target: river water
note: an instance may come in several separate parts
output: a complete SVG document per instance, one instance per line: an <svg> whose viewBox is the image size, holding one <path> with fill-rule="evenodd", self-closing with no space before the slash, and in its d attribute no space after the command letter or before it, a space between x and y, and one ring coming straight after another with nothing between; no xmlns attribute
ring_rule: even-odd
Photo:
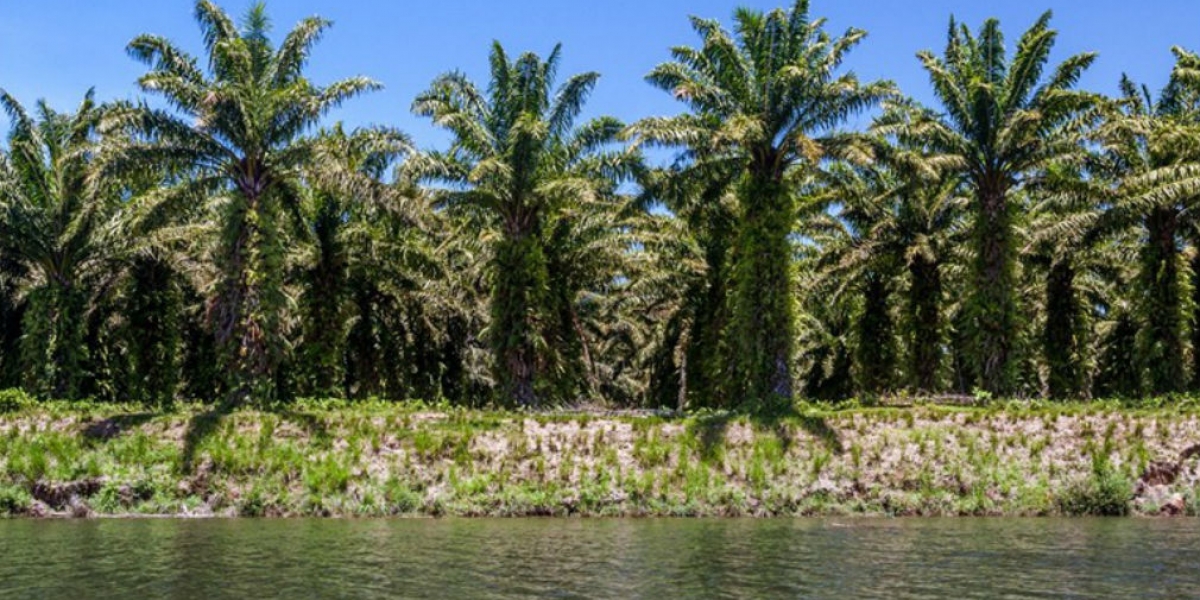
<svg viewBox="0 0 1200 600"><path fill-rule="evenodd" d="M837 520L279 520L0 521L0 598L136 598L651 598L657 600L687 598L1200 598L1200 520L1105 520L1027 519L889 520Z"/></svg>

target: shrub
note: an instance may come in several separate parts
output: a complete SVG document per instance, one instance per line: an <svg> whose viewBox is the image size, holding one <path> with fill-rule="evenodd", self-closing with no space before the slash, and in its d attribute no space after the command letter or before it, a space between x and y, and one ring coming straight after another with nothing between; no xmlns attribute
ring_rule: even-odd
<svg viewBox="0 0 1200 600"><path fill-rule="evenodd" d="M1106 458L1094 458L1092 472L1089 477L1070 486L1058 501L1059 510L1064 514L1074 516L1126 516L1129 512L1129 507L1133 494L1133 487L1129 479L1112 468Z"/></svg>
<svg viewBox="0 0 1200 600"><path fill-rule="evenodd" d="M11 486L0 486L0 516L16 515L25 513L31 505L33 499L27 490L21 487Z"/></svg>
<svg viewBox="0 0 1200 600"><path fill-rule="evenodd" d="M34 405L34 399L20 389L6 389L0 391L0 414L17 412Z"/></svg>
<svg viewBox="0 0 1200 600"><path fill-rule="evenodd" d="M400 515L416 513L421 507L423 502L423 496L395 476L386 481L384 492L384 498L392 513Z"/></svg>

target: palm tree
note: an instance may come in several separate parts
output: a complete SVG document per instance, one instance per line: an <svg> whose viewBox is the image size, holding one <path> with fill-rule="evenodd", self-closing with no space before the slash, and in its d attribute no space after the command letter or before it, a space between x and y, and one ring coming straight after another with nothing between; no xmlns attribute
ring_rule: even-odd
<svg viewBox="0 0 1200 600"><path fill-rule="evenodd" d="M833 164L823 175L823 190L807 208L815 213L804 216L802 231L818 250L813 271L817 289L829 290L819 296L817 302L843 302L853 313L853 366L856 390L872 398L895 389L897 360L896 328L891 301L902 259L879 233L887 229L897 181L893 172L871 166L856 167L848 164ZM835 316L836 312L814 310L821 314Z"/></svg>
<svg viewBox="0 0 1200 600"><path fill-rule="evenodd" d="M827 202L816 203L821 210L837 207L837 219L846 223L846 232L830 239L834 243L822 250L820 277L845 283L861 279L864 312L859 321L859 380L864 392L875 394L889 390L896 382L889 299L894 289L905 288L903 336L906 340L908 384L918 392L938 392L943 350L943 272L953 247L961 242L960 229L966 201L961 195L958 179L945 173L943 157L877 140L874 151L875 159L866 166L833 168L824 179Z"/></svg>
<svg viewBox="0 0 1200 600"><path fill-rule="evenodd" d="M1031 206L1028 224L1028 245L1023 249L1024 261L1041 281L1033 285L1042 289L1032 292L1031 296L1042 295L1041 346L1046 375L1046 397L1059 400L1084 398L1090 395L1091 307L1100 304L1113 304L1110 282L1121 277L1123 245L1119 238L1104 239L1093 218L1111 204L1113 187L1107 179L1070 167L1047 169L1046 184Z"/></svg>
<svg viewBox="0 0 1200 600"><path fill-rule="evenodd" d="M409 172L448 187L439 191L443 205L472 217L484 230L471 233L490 239L491 321L488 331L498 382L504 398L521 406L535 406L555 382L547 377L561 358L555 356L548 330L553 319L550 283L556 279L546 245L554 221L578 202L613 195L618 181L632 174L638 162L635 154L610 149L624 125L608 116L577 125L577 120L600 75L591 72L575 75L555 89L561 49L557 46L545 61L528 52L511 61L500 44L494 43L491 54L491 80L485 93L458 71L441 75L413 104L414 113L430 118L454 136L447 152L432 152L408 162Z"/></svg>
<svg viewBox="0 0 1200 600"><path fill-rule="evenodd" d="M728 368L723 336L729 319L728 295L730 248L733 243L737 204L730 184L734 173L719 172L706 165L677 164L670 168L649 170L639 180L642 189L641 208L650 220L650 234L644 242L657 266L646 270L635 284L654 307L646 312L663 316L661 354L654 358L657 366L651 392L664 406L669 397L680 407L719 407L728 394ZM656 214L658 206L667 209L667 214Z"/></svg>
<svg viewBox="0 0 1200 600"><path fill-rule="evenodd" d="M1194 141L1200 133L1200 80L1189 78L1189 66L1200 62L1195 56L1176 47L1177 67L1157 100L1149 90L1123 77L1121 102L1096 134L1103 150L1099 173L1116 184L1106 210L1095 215L1102 229L1115 230L1138 225L1144 232L1134 306L1140 325L1138 355L1148 392L1155 394L1181 393L1187 386L1185 357L1186 331L1185 291L1182 237L1189 217L1200 202L1200 150Z"/></svg>
<svg viewBox="0 0 1200 600"><path fill-rule="evenodd" d="M861 84L853 74L840 72L845 56L866 34L853 28L838 38L825 33L823 19L810 20L808 0L798 0L791 9L766 13L741 8L735 13L736 33L731 35L716 21L693 18L692 25L702 39L701 48L675 47L672 52L674 60L657 66L646 79L686 103L692 112L677 117L644 119L631 132L643 142L679 148L701 170L736 174L740 218L732 251L732 318L728 329L734 393L748 403L777 401L790 402L794 393L791 366L795 333L791 233L795 215L793 195L787 181L791 169L814 169L823 158L839 156L851 147L852 136L836 132L846 118L869 108L893 93L890 83Z"/></svg>
<svg viewBox="0 0 1200 600"><path fill-rule="evenodd" d="M303 20L276 47L270 39L271 28L263 3L252 5L240 28L230 16L207 0L199 0L194 13L203 35L208 69L202 70L195 59L166 39L146 34L130 42L129 53L151 69L138 81L145 92L163 97L172 110L140 106L112 120L112 127L130 127L142 136L137 141L112 150L107 167L115 172L152 164L188 175L161 200L162 211L169 213L183 203L214 202L220 231L216 257L220 278L209 311L230 389L229 403L240 403L251 397L266 401L275 395L275 374L284 350L280 324L285 303L282 287L284 254L281 227L284 214L298 214L302 170L313 160L315 143L309 134L327 112L351 98L379 86L365 76L345 79L324 87L313 84L303 74L313 48L331 23L316 17Z"/></svg>
<svg viewBox="0 0 1200 600"><path fill-rule="evenodd" d="M973 193L974 251L973 279L968 306L973 323L975 358L982 388L996 395L1012 392L1014 344L1019 323L1019 309L1015 294L1017 277L1013 216L1017 209L1012 194L1035 180L1039 171L1052 162L1061 162L1080 152L1094 97L1072 89L1095 58L1093 52L1071 56L1043 78L1057 32L1049 28L1051 13L1047 12L1022 36L1010 61L997 19L986 20L977 36L951 19L947 46L941 58L926 50L918 55L929 75L944 112L917 111L881 129L955 160L959 172Z"/></svg>
<svg viewBox="0 0 1200 600"><path fill-rule="evenodd" d="M395 192L381 181L392 162L409 151L411 144L404 134L385 128L360 129L349 133L339 124L330 130L322 132L314 161L307 167L309 184L303 208L313 242L305 261L301 302L303 329L298 368L300 394L334 397L343 396L345 379L344 365L352 264L372 253L357 254L354 242L362 238L361 230L394 214L397 202L388 202Z"/></svg>
<svg viewBox="0 0 1200 600"><path fill-rule="evenodd" d="M43 397L74 398L79 393L88 358L85 315L98 284L116 270L115 262L127 246L121 233L120 191L107 180L91 180L98 143L97 128L105 111L89 91L75 113L58 113L42 101L37 104L35 116L10 95L0 89L0 102L12 121L9 146L0 167L0 255L5 256L6 270L13 274L27 307L22 321L21 362L28 391Z"/></svg>

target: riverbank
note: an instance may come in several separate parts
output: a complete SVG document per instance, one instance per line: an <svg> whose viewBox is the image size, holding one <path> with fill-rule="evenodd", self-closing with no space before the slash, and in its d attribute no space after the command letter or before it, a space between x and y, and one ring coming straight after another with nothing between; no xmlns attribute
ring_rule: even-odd
<svg viewBox="0 0 1200 600"><path fill-rule="evenodd" d="M521 414L432 409L419 405L310 403L291 411L219 413L196 407L161 414L98 405L27 407L0 415L0 514L11 516L342 517L433 516L878 516L1197 515L1200 503L1200 410L1134 410L1095 406L976 408L929 407L807 411L772 421L717 414L672 418L649 415Z"/></svg>

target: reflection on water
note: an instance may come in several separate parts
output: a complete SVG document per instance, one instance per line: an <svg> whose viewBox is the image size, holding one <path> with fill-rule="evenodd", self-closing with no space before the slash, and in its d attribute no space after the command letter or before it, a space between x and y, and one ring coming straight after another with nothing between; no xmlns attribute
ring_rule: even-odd
<svg viewBox="0 0 1200 600"><path fill-rule="evenodd" d="M107 521L73 522L0 521L0 598L482 598L739 598L790 597L981 598L1024 597L1069 598L1200 597L1200 520L963 520L506 520L320 521Z"/></svg>

